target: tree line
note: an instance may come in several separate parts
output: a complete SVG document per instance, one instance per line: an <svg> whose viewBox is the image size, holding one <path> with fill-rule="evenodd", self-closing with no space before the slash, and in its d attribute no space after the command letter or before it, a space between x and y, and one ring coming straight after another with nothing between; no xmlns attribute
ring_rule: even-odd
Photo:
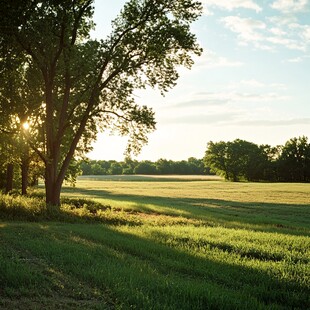
<svg viewBox="0 0 310 310"><path fill-rule="evenodd" d="M181 175L199 175L210 174L210 169L204 166L203 160L191 157L187 160L175 161L172 160L160 159L154 162L146 160L140 161L134 160L127 158L123 161L120 162L112 160L108 161L100 160L95 160L83 161L80 166L83 175L118 175L122 174L127 175L136 174L155 175L153 174L164 175L174 174Z"/></svg>
<svg viewBox="0 0 310 310"><path fill-rule="evenodd" d="M203 175L216 174L230 181L241 181L298 182L310 182L310 144L306 136L289 139L285 144L273 147L269 145L259 145L240 139L227 142L209 142L203 160L191 157L186 160L177 161L162 159L153 162L148 160L138 161L126 157L124 161L107 160L72 160L66 172L65 180L74 184L78 175L117 175L124 174L167 175L171 174L184 175ZM10 192L14 188L20 188L24 191L26 185L36 185L39 178L44 178L44 165L33 151L25 162L22 156L0 157L0 189ZM10 147L15 149L15 154L21 154L16 151L25 146L22 138L16 134L15 143ZM6 150L2 148L4 144L3 139L0 144L0 150L3 155Z"/></svg>
<svg viewBox="0 0 310 310"><path fill-rule="evenodd" d="M224 177L226 180L235 181L262 181L285 182L310 182L310 144L307 137L303 136L296 138L296 137L289 140L283 145L273 147L269 145L258 145L244 140L238 139L228 142L221 141L215 142L210 141L207 146L204 158L204 162L205 166L210 167L213 172Z"/></svg>

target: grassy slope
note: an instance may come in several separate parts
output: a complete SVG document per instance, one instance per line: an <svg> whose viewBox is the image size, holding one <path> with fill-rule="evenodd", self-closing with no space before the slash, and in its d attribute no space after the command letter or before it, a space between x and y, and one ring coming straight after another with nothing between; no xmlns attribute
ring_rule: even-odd
<svg viewBox="0 0 310 310"><path fill-rule="evenodd" d="M70 197L91 197L111 208L91 213L85 206L76 210L66 209L76 223L65 223L49 221L32 223L4 221L0 224L0 308L15 309L52 309L58 307L62 309L104 309L108 308L167 309L267 309L306 309L309 304L310 210L310 184L274 184L228 183L216 181L197 181L187 182L180 180L153 180L138 179L133 181L106 179L84 179L79 181L76 189L66 188L63 194ZM77 219L98 220L91 223L82 223Z"/></svg>

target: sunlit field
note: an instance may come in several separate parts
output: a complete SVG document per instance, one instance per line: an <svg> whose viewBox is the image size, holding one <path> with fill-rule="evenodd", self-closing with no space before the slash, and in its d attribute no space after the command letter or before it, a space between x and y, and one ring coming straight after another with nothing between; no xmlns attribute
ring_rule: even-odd
<svg viewBox="0 0 310 310"><path fill-rule="evenodd" d="M0 224L0 308L13 309L143 309L308 309L310 304L310 184L248 183L229 183L213 177L200 177L110 176L106 177L80 177L75 188L65 186L62 195L64 203L60 214L45 215L39 210L32 210L31 206L38 195L30 203L24 202L26 221L19 217L17 212L6 213L0 208L3 220Z"/></svg>

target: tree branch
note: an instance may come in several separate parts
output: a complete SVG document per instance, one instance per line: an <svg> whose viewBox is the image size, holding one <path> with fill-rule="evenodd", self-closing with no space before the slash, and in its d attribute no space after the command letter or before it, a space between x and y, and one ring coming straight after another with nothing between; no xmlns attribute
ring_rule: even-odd
<svg viewBox="0 0 310 310"><path fill-rule="evenodd" d="M94 0L90 0L85 3L85 4L80 10L75 20L72 32L71 45L72 47L75 44L77 36L78 27L85 11L91 4L93 1Z"/></svg>
<svg viewBox="0 0 310 310"><path fill-rule="evenodd" d="M29 136L23 132L22 133L22 134L25 138L30 147L35 151L45 164L47 164L48 161L44 154L36 147L35 146L31 141L29 138Z"/></svg>

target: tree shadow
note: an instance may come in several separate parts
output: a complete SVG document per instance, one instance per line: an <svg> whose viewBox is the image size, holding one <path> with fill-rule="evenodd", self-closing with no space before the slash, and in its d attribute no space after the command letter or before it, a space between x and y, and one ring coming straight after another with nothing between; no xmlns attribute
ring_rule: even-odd
<svg viewBox="0 0 310 310"><path fill-rule="evenodd" d="M83 306L90 300L89 309L100 309L100 303L104 304L108 299L110 308L170 309L274 309L279 307L285 309L306 309L309 301L309 288L306 283L300 283L296 280L283 280L276 276L276 272L267 272L254 265L250 267L240 261L228 260L231 253L227 253L225 262L219 257L212 258L206 251L204 256L191 253L184 247L170 245L164 242L167 235L142 237L136 235L137 231L119 231L112 227L100 225L76 225L53 223L37 224L24 224L8 223L0 226L1 242L10 257L18 266L44 274L41 278L31 279L32 283L20 277L20 286L31 284L39 294L28 298L54 297L53 306L59 306L57 298L78 297ZM17 289L10 281L2 283L2 292ZM82 296L77 297L78 291L73 289L75 285L81 289L88 288ZM46 290L39 291L46 286ZM19 297L23 297L22 290Z"/></svg>
<svg viewBox="0 0 310 310"><path fill-rule="evenodd" d="M222 225L227 227L246 228L250 228L254 230L270 232L277 232L285 234L300 235L309 235L310 221L310 205L298 204L271 203L261 202L243 202L220 199L188 198L178 198L142 195L121 194L117 194L104 190L98 190L79 188L64 188L62 194L64 195L72 193L94 199L100 199L118 202L118 204L122 202L130 209L147 213L158 213L167 215L180 216L187 218L193 218L199 220L204 221L206 225ZM130 202L130 207L127 206Z"/></svg>

